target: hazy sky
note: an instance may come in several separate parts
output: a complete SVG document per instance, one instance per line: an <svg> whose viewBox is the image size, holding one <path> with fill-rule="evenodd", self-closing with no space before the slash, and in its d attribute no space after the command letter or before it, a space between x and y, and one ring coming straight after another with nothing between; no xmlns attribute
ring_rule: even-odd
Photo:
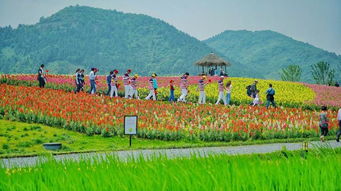
<svg viewBox="0 0 341 191"><path fill-rule="evenodd" d="M329 51L341 54L341 0L0 0L0 26L4 26L11 25L15 27L19 24L33 24L37 22L41 16L48 16L67 6L76 4L109 9L132 13L141 13L161 19L173 25L177 28L201 40L208 38L225 30L238 30L242 29L251 30L273 30L284 34L301 41L306 42Z"/></svg>

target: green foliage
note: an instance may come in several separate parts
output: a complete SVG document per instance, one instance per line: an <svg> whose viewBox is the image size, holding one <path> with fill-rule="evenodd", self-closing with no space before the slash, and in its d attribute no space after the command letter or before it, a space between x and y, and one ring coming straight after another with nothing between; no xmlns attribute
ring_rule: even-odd
<svg viewBox="0 0 341 191"><path fill-rule="evenodd" d="M312 75L317 84L321 84L330 85L334 84L335 70L331 68L329 63L320 61L322 62L315 63L317 64L312 65Z"/></svg>
<svg viewBox="0 0 341 191"><path fill-rule="evenodd" d="M281 72L281 79L284 81L300 81L301 77L302 71L299 65L290 65L286 68L283 68Z"/></svg>
<svg viewBox="0 0 341 191"><path fill-rule="evenodd" d="M243 30L240 31L226 31L204 41L211 47L234 60L238 61L242 64L248 67L252 67L253 71L260 73L255 77L263 78L280 79L280 72L282 68L285 68L289 65L298 63L302 70L301 81L312 83L311 70L311 65L312 65L322 60L331 64L331 68L341 64L341 56L334 53L331 53L303 42L297 41L279 33L267 30L265 31L255 31L255 32ZM338 79L341 80L341 75Z"/></svg>
<svg viewBox="0 0 341 191"><path fill-rule="evenodd" d="M72 74L76 68L83 68L88 70L92 67L96 67L100 69L100 74L105 74L116 67L119 71L124 71L129 68L141 75L148 75L152 72L164 75L177 75L186 71L192 74L197 73L197 68L192 64L213 50L204 43L180 31L163 21L145 15L137 14L127 14L112 10L108 10L79 6L72 6L64 9L49 17L40 19L40 22L34 25L20 25L16 30L9 27L0 28L0 72L9 73L36 73L40 64L45 64L47 69L54 73Z"/></svg>
<svg viewBox="0 0 341 191"><path fill-rule="evenodd" d="M118 156L108 155L104 157L99 156L86 159L57 161L51 157L47 159L43 158L36 166L8 168L0 166L0 190L36 190L141 190L263 190L339 190L339 177L341 165L340 161L341 157L339 150L325 149L311 151L307 153L303 151L293 152L285 150L270 154L259 154L238 156L220 155L210 155L192 154L191 156L176 158L164 156L152 156L147 159L142 156L135 156L121 161Z"/></svg>

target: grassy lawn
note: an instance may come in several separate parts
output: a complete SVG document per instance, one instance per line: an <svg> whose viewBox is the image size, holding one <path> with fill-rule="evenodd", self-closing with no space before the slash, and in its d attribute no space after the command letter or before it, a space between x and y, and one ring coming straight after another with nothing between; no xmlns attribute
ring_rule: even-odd
<svg viewBox="0 0 341 191"><path fill-rule="evenodd" d="M89 136L76 132L47 126L38 124L31 124L4 120L0 120L0 158L5 157L23 156L38 155L46 153L60 154L65 153L80 152L103 151L125 150L134 149L146 149L169 148L203 147L204 146L230 146L239 145L256 144L280 142L293 142L302 141L305 139L292 139L255 141L235 142L205 142L199 141L195 142L187 141L167 141L136 138L134 136L132 143L132 147L129 147L129 136L121 137L116 136L114 137L103 137L99 135ZM57 151L48 151L43 148L42 144L48 142L59 142L63 144L62 150Z"/></svg>

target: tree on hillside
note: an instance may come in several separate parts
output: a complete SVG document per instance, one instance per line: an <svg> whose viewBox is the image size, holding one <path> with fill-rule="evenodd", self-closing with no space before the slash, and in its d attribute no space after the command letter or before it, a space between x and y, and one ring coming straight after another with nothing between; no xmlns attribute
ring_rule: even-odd
<svg viewBox="0 0 341 191"><path fill-rule="evenodd" d="M322 84L329 85L334 84L335 70L330 67L329 63L321 61L322 62L315 63L317 64L312 65L312 75L317 84Z"/></svg>
<svg viewBox="0 0 341 191"><path fill-rule="evenodd" d="M286 68L283 68L281 72L281 79L284 81L300 81L301 77L302 71L299 65L290 65Z"/></svg>

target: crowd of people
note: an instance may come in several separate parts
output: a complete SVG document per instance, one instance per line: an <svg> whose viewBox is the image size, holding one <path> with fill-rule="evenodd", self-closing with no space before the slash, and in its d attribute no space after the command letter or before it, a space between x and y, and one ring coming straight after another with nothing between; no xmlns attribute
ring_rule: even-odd
<svg viewBox="0 0 341 191"><path fill-rule="evenodd" d="M132 70L129 68L123 76L124 94L124 98L133 99L140 99L138 92L138 76L137 74L130 76ZM189 92L189 85L188 81L189 73L187 72L180 77L180 85L181 93L180 97L176 100L174 94L175 89L173 80L170 80L169 84L170 92L168 101L173 102L187 102L186 98ZM230 105L232 88L232 82L228 80L226 84L224 84L225 76L221 76L217 82L218 86L218 98L215 104L218 105L222 100L225 105ZM108 86L107 95L111 97L118 97L118 90L120 86L118 82L118 76L119 71L115 69L106 76L106 82ZM254 81L253 84L246 86L246 93L252 100L250 104L252 106L256 106L262 104L259 93L261 92L257 87L258 81ZM326 106L322 106L319 118L320 120L319 125L321 133L320 141L324 141L324 137L328 134L328 127L327 108ZM158 89L157 74L153 73L148 81L149 95L144 99L149 100L157 100ZM197 91L199 91L199 95L198 104L206 104L206 95L205 88L207 84L211 83L211 80L208 80L206 76L203 74L198 82ZM77 69L75 75L75 93L77 93L84 90L85 81L84 78L84 69ZM266 97L266 109L271 105L276 108L275 95L275 90L272 84L269 84L269 88L265 91ZM98 68L92 68L89 74L90 88L89 94L96 94L96 83ZM44 65L41 65L38 71L38 75L39 87L44 88L46 83L46 77L44 74ZM339 142L341 134L341 109L339 109L337 118L339 125L339 129L336 140Z"/></svg>
<svg viewBox="0 0 341 191"><path fill-rule="evenodd" d="M123 76L124 94L124 98L131 98L140 99L138 92L138 75L136 74L130 77L132 70L128 69ZM169 83L170 92L168 101L173 102L187 102L186 98L189 92L188 89L189 85L188 81L189 73L187 72L180 77L180 85L181 93L180 97L176 100L174 94L175 87L174 86L174 82L172 79ZM232 84L230 80L225 85L224 82L225 76L221 76L217 82L218 84L218 98L215 104L220 104L221 100L226 105L230 105L231 101ZM120 86L118 82L118 75L119 71L115 69L106 76L106 81L108 89L106 95L113 97L118 97L118 90ZM157 74L153 73L148 81L148 85L149 93L145 99L148 100L157 100L158 89ZM261 102L259 94L260 92L257 88L258 81L254 81L254 83L246 87L247 91L246 92L248 96L253 100L249 105L255 106L260 105ZM207 84L211 83L211 80L207 80L206 76L203 74L198 82L199 99L198 104L206 104L206 97L205 88ZM75 82L75 88L74 92L77 93L84 90L85 80L84 69L77 69L74 76ZM96 83L98 68L91 68L89 75L89 81L90 87L89 94L96 94L97 88L97 81ZM271 105L277 107L274 99L275 91L272 86L272 84L269 84L269 88L266 92L267 98L266 106L267 108ZM46 81L46 77L44 73L44 65L41 65L38 71L38 75L39 87L45 87Z"/></svg>

